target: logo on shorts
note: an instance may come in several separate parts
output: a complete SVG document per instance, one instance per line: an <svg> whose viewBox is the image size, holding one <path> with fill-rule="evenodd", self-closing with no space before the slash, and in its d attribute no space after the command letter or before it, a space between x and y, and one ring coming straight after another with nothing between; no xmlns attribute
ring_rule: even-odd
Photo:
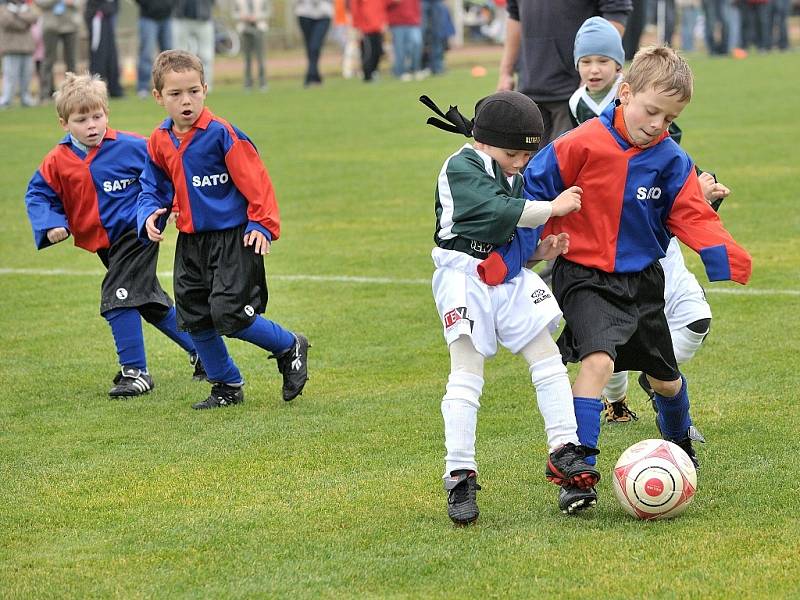
<svg viewBox="0 0 800 600"><path fill-rule="evenodd" d="M453 309L445 314L443 318L445 329L448 330L452 328L462 320L466 320L469 324L471 332L473 329L474 321L469 318L466 307L459 307Z"/></svg>
<svg viewBox="0 0 800 600"><path fill-rule="evenodd" d="M545 290L541 289L535 289L531 296L535 305L551 297L551 294Z"/></svg>
<svg viewBox="0 0 800 600"><path fill-rule="evenodd" d="M116 297L121 300L125 300L128 296L128 291L124 288L118 288L115 292Z"/></svg>
<svg viewBox="0 0 800 600"><path fill-rule="evenodd" d="M491 244L474 240L470 240L470 246L471 250L480 253L487 254L491 252L495 247Z"/></svg>
<svg viewBox="0 0 800 600"><path fill-rule="evenodd" d="M244 306L244 310L245 314L249 317L252 317L255 313L255 312L254 308L250 305L246 305Z"/></svg>

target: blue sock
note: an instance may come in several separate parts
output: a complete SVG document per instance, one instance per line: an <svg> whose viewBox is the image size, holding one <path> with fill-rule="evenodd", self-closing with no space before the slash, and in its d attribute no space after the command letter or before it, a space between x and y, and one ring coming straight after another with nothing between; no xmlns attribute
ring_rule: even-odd
<svg viewBox="0 0 800 600"><path fill-rule="evenodd" d="M159 322L153 325L187 352L190 353L195 353L195 346L190 335L186 332L180 331L177 326L176 315L176 311L174 307L170 307L169 311L165 317Z"/></svg>
<svg viewBox="0 0 800 600"><path fill-rule="evenodd" d="M147 367L141 318L137 310L130 308L118 308L106 312L102 314L110 326L117 350L119 365L124 366L135 367L145 371Z"/></svg>
<svg viewBox="0 0 800 600"><path fill-rule="evenodd" d="M691 418L689 412L689 404L688 389L686 379L681 375L682 382L682 386L679 392L675 396L670 398L662 396L656 393L654 398L658 411L658 424L664 438L673 441L685 439L689 428L692 424Z"/></svg>
<svg viewBox="0 0 800 600"><path fill-rule="evenodd" d="M209 381L231 384L239 384L243 382L241 374L229 354L222 338L214 329L190 333L197 352L201 359Z"/></svg>
<svg viewBox="0 0 800 600"><path fill-rule="evenodd" d="M592 448L597 448L600 434L600 419L602 411L604 407L602 401L598 398L578 397L574 397L574 407L577 424L577 433L580 443L585 446ZM589 456L584 460L589 464L594 465L596 462L596 456Z"/></svg>
<svg viewBox="0 0 800 600"><path fill-rule="evenodd" d="M245 328L234 333L229 336L244 340L276 354L280 354L294 344L295 338L293 334L274 322L262 317L257 317L252 324Z"/></svg>

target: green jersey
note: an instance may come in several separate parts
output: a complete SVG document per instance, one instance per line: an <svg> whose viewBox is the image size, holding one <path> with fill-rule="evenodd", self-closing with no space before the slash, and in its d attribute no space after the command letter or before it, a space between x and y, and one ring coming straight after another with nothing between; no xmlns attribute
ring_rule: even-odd
<svg viewBox="0 0 800 600"><path fill-rule="evenodd" d="M464 252L479 258L484 258L497 246L503 245L512 239L525 204L523 196L523 183L521 175L506 177L497 163L488 155L467 144L446 160L439 174L435 196L436 229L434 239L438 247Z"/></svg>

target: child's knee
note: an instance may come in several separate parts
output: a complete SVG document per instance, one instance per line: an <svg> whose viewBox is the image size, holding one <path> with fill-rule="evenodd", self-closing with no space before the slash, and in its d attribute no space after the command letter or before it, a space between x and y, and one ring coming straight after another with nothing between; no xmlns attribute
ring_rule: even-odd
<svg viewBox="0 0 800 600"><path fill-rule="evenodd" d="M683 383L681 378L671 381L664 381L655 379L649 376L648 379L651 384L654 391L659 395L668 398L676 396L681 390Z"/></svg>
<svg viewBox="0 0 800 600"><path fill-rule="evenodd" d="M613 373L614 367L614 361L611 356L604 352L594 352L581 359L581 371L590 373L595 377L607 381Z"/></svg>

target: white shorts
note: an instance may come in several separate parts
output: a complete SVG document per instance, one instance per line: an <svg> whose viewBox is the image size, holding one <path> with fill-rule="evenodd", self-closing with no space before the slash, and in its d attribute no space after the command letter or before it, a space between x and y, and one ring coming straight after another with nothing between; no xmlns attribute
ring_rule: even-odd
<svg viewBox="0 0 800 600"><path fill-rule="evenodd" d="M671 331L679 329L698 320L712 318L711 310L702 288L695 277L686 267L677 238L672 238L668 247L666 255L661 261L665 276L665 314Z"/></svg>
<svg viewBox="0 0 800 600"><path fill-rule="evenodd" d="M496 286L489 286L482 282L477 273L477 266L481 261L462 252L433 248L432 257L436 268L432 280L433 294L443 327L444 336L448 346L461 335L469 336L478 352L486 358L494 356L497 351L497 342L516 354L545 328L552 333L558 326L562 313L550 290L536 273L524 268L512 281Z"/></svg>

